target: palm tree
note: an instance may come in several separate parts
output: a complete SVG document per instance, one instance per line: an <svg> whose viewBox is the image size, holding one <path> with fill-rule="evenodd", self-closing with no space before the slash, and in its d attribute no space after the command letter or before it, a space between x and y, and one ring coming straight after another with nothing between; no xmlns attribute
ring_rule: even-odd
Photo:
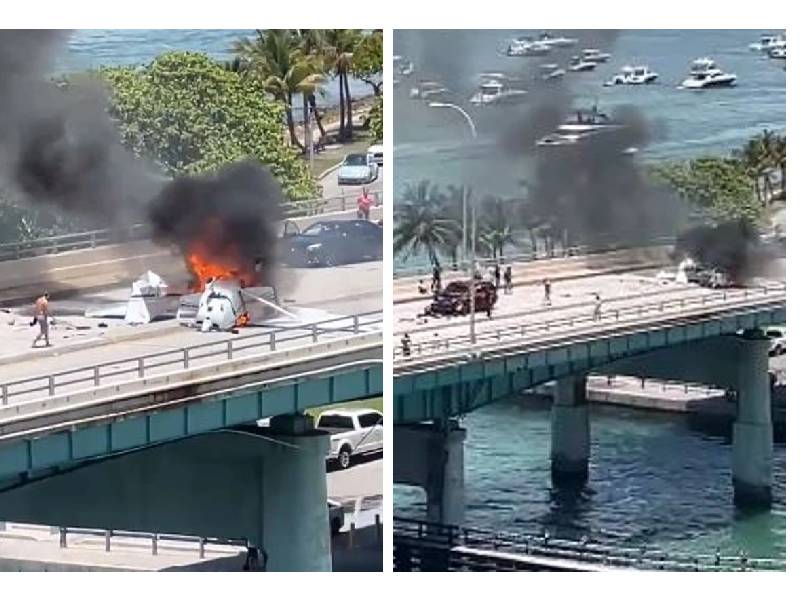
<svg viewBox="0 0 800 600"><path fill-rule="evenodd" d="M351 68L354 50L359 38L359 31L352 29L333 29L325 31L325 41L328 66L339 79L340 115L339 140L343 141L352 139L352 102L350 96L348 74Z"/></svg>
<svg viewBox="0 0 800 600"><path fill-rule="evenodd" d="M308 94L314 93L324 80L321 63L304 55L303 50L297 46L297 38L288 30L257 30L256 38L245 38L235 43L234 50L243 60L246 70L259 78L266 92L272 94L275 99L284 105L291 143L305 152L305 146L298 141L294 125L293 106L294 94L301 93L307 101Z"/></svg>
<svg viewBox="0 0 800 600"><path fill-rule="evenodd" d="M306 56L317 60L321 71L325 72L327 69L325 62L325 37L324 30L314 29L299 29L295 31L299 39L298 44ZM313 115L322 140L324 140L326 133L316 101L316 93L310 93L308 96L308 102L310 110Z"/></svg>
<svg viewBox="0 0 800 600"><path fill-rule="evenodd" d="M767 202L772 195L771 182L769 175L774 169L780 169L783 185L785 190L785 137L779 136L768 130L764 130L761 134L748 140L744 147L733 152L734 157L739 160L748 176L754 181L754 187L757 197L761 203Z"/></svg>
<svg viewBox="0 0 800 600"><path fill-rule="evenodd" d="M397 253L403 252L407 254L425 252L432 266L440 266L438 251L447 251L451 246L454 235L457 239L457 224L451 219L447 217L444 199L435 186L431 186L427 180L414 185L406 185L401 198L395 210L394 249Z"/></svg>
<svg viewBox="0 0 800 600"><path fill-rule="evenodd" d="M507 201L497 197L488 196L481 203L481 217L478 222L479 234L479 239L484 250L490 252L493 258L503 257L506 246L513 243L515 239L515 229L508 217Z"/></svg>

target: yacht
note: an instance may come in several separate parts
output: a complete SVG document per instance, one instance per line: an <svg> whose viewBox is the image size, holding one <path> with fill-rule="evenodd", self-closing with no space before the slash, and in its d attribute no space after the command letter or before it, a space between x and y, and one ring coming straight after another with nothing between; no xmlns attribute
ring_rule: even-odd
<svg viewBox="0 0 800 600"><path fill-rule="evenodd" d="M777 59L786 60L786 46L783 47L776 47L769 50L768 56L773 59Z"/></svg>
<svg viewBox="0 0 800 600"><path fill-rule="evenodd" d="M785 36L776 34L763 34L758 42L750 43L749 47L751 50L763 52L768 52L775 48L785 48L786 44Z"/></svg>
<svg viewBox="0 0 800 600"><path fill-rule="evenodd" d="M420 99L424 100L435 97L439 97L451 91L439 82L427 80L421 80L417 86L411 88L409 94L410 98L415 99Z"/></svg>
<svg viewBox="0 0 800 600"><path fill-rule="evenodd" d="M494 105L522 100L527 96L528 92L524 90L508 88L501 79L484 78L481 83L478 90L470 99L470 103L474 105Z"/></svg>
<svg viewBox="0 0 800 600"><path fill-rule="evenodd" d="M393 64L396 71L400 76L408 76L414 73L414 67L413 62L406 58L402 56L397 55L393 57Z"/></svg>
<svg viewBox="0 0 800 600"><path fill-rule="evenodd" d="M582 58L586 61L598 63L602 62L605 63L611 58L611 54L606 52L602 52L597 49L584 49L582 52Z"/></svg>
<svg viewBox="0 0 800 600"><path fill-rule="evenodd" d="M690 72L690 76L682 82L681 87L687 89L703 89L711 87L726 87L736 85L737 75L726 73L719 69L713 60L709 58L701 58L693 61Z"/></svg>
<svg viewBox="0 0 800 600"><path fill-rule="evenodd" d="M650 70L648 66L642 65L630 66L626 65L608 81L603 84L607 86L620 85L638 85L654 83L658 79L658 74Z"/></svg>
<svg viewBox="0 0 800 600"><path fill-rule="evenodd" d="M553 36L547 32L543 32L536 41L540 46L544 46L552 48L567 47L571 47L577 44L578 40L574 38L567 38L563 36Z"/></svg>
<svg viewBox="0 0 800 600"><path fill-rule="evenodd" d="M550 146L571 145L601 132L619 129L622 125L612 120L610 116L599 111L596 105L590 110L577 110L575 114L559 126L555 132L536 141L538 146Z"/></svg>
<svg viewBox="0 0 800 600"><path fill-rule="evenodd" d="M551 46L539 43L535 38L528 36L522 36L511 41L506 51L507 56L525 57L530 56L539 56L547 54L551 51Z"/></svg>
<svg viewBox="0 0 800 600"><path fill-rule="evenodd" d="M580 56L573 56L570 61L568 67L567 67L569 71L578 72L592 71L596 68L598 63L587 60Z"/></svg>
<svg viewBox="0 0 800 600"><path fill-rule="evenodd" d="M547 81L561 79L566 74L565 70L555 63L548 63L539 65L539 78L543 81Z"/></svg>

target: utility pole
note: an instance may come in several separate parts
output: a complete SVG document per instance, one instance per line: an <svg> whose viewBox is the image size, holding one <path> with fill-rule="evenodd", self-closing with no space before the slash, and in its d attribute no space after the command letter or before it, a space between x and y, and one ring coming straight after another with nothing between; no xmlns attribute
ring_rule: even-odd
<svg viewBox="0 0 800 600"><path fill-rule="evenodd" d="M475 204L473 201L471 204L472 209L471 236L471 246L470 291L470 340L473 347L476 345L475 320L476 280L475 276L476 272L476 213Z"/></svg>

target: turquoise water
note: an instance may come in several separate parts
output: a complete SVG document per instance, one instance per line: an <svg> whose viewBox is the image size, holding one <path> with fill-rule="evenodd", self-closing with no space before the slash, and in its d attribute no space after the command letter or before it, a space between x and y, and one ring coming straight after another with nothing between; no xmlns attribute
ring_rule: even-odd
<svg viewBox="0 0 800 600"><path fill-rule="evenodd" d="M525 397L488 406L465 417L463 424L467 431L465 458L466 522L467 526L538 535L546 528L552 535L578 540L583 535L629 548L647 544L666 549L712 554L718 547L724 555L745 552L750 556L785 558L786 510L785 444L775 444L773 503L772 510L749 514L735 509L732 502L731 451L729 432L700 429L690 425L684 417L620 408L592 406L590 479L581 490L556 490L551 486L549 452L550 433L549 406ZM394 500L396 515L424 518L424 494L418 489L395 485Z"/></svg>

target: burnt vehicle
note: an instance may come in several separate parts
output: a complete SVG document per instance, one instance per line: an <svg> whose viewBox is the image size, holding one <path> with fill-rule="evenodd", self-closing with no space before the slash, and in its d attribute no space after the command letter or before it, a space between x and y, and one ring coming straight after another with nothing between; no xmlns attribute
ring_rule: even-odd
<svg viewBox="0 0 800 600"><path fill-rule="evenodd" d="M283 261L289 266L299 267L312 266L333 266L369 260L380 260L382 256L382 227L376 223L363 219L341 220L320 221L311 225L301 232L293 222L287 222L284 235L281 239L281 253Z"/></svg>
<svg viewBox="0 0 800 600"><path fill-rule="evenodd" d="M470 285L468 279L450 282L442 291L435 295L433 302L425 310L425 315L436 316L468 315L470 311ZM484 281L475 281L475 312L484 312L495 305L498 297L496 288L493 283Z"/></svg>

